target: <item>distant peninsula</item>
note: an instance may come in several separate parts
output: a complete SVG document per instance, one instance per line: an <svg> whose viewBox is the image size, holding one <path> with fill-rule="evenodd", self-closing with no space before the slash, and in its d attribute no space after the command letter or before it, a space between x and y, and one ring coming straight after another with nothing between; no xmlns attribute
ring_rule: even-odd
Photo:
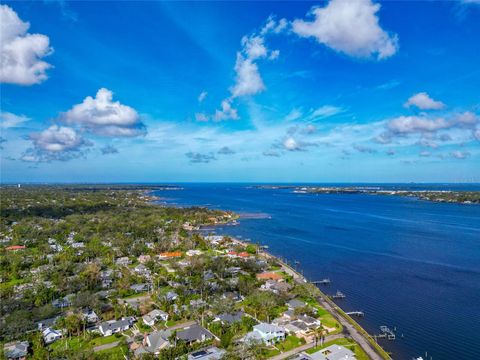
<svg viewBox="0 0 480 360"><path fill-rule="evenodd" d="M480 204L480 191L468 191L446 190L418 190L396 189L388 189L380 187L356 186L350 186L346 187L340 186L305 186L283 185L260 185L256 188L267 189L292 189L293 193L314 194L359 194L382 195L415 197L421 200L426 200L436 202L456 203L467 204Z"/></svg>

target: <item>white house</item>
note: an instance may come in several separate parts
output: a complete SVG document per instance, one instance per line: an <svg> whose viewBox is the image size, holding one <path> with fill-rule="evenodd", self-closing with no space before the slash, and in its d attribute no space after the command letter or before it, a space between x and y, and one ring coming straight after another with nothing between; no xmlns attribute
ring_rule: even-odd
<svg viewBox="0 0 480 360"><path fill-rule="evenodd" d="M245 341L259 341L264 343L268 345L271 345L277 342L283 341L285 339L286 333L285 329L283 327L272 324L265 323L261 323L254 326L252 331L245 336Z"/></svg>
<svg viewBox="0 0 480 360"><path fill-rule="evenodd" d="M89 323L95 323L99 321L99 318L95 311L88 309L87 309L82 312L82 317Z"/></svg>
<svg viewBox="0 0 480 360"><path fill-rule="evenodd" d="M50 328L47 328L42 331L42 336L44 340L45 344L50 344L62 338L62 334L61 332Z"/></svg>
<svg viewBox="0 0 480 360"><path fill-rule="evenodd" d="M203 252L201 250L191 249L193 250L188 250L186 253L186 255L190 257L195 256L201 255Z"/></svg>
<svg viewBox="0 0 480 360"><path fill-rule="evenodd" d="M131 264L131 260L127 257L120 257L115 260L115 263L120 266L127 266Z"/></svg>
<svg viewBox="0 0 480 360"><path fill-rule="evenodd" d="M101 323L99 326L99 330L102 335L105 336L109 336L113 334L128 330L133 324L134 320L132 316L127 318L123 318L120 320L113 320Z"/></svg>
<svg viewBox="0 0 480 360"><path fill-rule="evenodd" d="M153 326L154 325L156 321L162 320L163 321L167 321L169 314L161 310L155 309L148 313L143 316L142 319L145 324L149 326Z"/></svg>

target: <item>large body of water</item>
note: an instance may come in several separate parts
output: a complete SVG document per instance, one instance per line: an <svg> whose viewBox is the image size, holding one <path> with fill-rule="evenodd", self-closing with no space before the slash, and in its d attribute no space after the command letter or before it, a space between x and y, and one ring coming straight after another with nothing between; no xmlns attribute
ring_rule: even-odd
<svg viewBox="0 0 480 360"><path fill-rule="evenodd" d="M156 192L168 203L184 206L199 205L245 213L268 213L268 217L241 219L239 226L225 226L216 232L240 237L269 246L270 253L292 261L299 261L299 267L308 279L317 280L328 277L333 283L321 289L330 294L340 290L348 297L337 302L345 311L360 310L367 315L358 321L372 334L378 334L380 324L397 328L397 340L382 343L395 359L408 359L428 353L428 360L471 360L480 358L480 205L443 204L396 196L337 194L326 195L296 194L286 189L261 189L239 184L182 184L183 190ZM473 185L464 189L479 189Z"/></svg>

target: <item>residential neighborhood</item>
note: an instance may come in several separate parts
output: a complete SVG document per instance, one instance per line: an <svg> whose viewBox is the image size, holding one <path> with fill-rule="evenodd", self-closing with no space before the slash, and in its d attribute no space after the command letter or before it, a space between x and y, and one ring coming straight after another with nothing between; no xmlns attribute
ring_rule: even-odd
<svg viewBox="0 0 480 360"><path fill-rule="evenodd" d="M151 205L144 191L102 190L91 192L73 189L67 194L58 189L37 190L4 193L13 212L2 221L1 235L7 244L2 250L2 327L3 355L8 359L135 359L149 359L155 357L162 359L254 359L299 357L317 359L367 359L359 345L342 335L342 325L318 303L314 286L292 275L292 270L256 245L214 233L212 229L203 232L202 226L232 222L236 217L232 213L200 209L181 209ZM34 200L54 209L60 199L66 209L75 207L77 203L88 203L91 208L58 215L53 211L32 216L22 215ZM105 202L115 206L112 210L102 210ZM316 350L308 355L304 350ZM144 223L147 217L152 223Z"/></svg>

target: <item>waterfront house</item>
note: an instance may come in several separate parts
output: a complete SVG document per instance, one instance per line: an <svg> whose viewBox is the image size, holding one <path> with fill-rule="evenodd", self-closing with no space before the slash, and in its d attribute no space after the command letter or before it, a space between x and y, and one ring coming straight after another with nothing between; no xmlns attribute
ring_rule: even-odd
<svg viewBox="0 0 480 360"><path fill-rule="evenodd" d="M285 293L286 293L292 289L292 285L288 284L289 283L282 281L268 280L265 282L266 283L261 285L261 289L266 291L270 291L276 294Z"/></svg>
<svg viewBox="0 0 480 360"><path fill-rule="evenodd" d="M310 328L316 328L320 326L321 324L320 320L317 319L310 316L304 315L300 315L302 316L297 317L297 321L300 321Z"/></svg>
<svg viewBox="0 0 480 360"><path fill-rule="evenodd" d="M120 320L113 320L104 322L99 325L99 329L100 333L104 336L109 336L113 334L128 330L133 324L134 322L134 318L132 317L126 317L128 318L123 318Z"/></svg>
<svg viewBox="0 0 480 360"><path fill-rule="evenodd" d="M156 321L162 320L163 321L167 321L169 314L161 310L155 309L148 313L143 316L142 319L145 324L149 326L153 326L154 325Z"/></svg>
<svg viewBox="0 0 480 360"><path fill-rule="evenodd" d="M178 340L182 340L189 344L192 344L196 342L203 342L207 340L213 339L216 337L212 333L198 324L195 324L178 331L177 330L176 336Z"/></svg>
<svg viewBox="0 0 480 360"><path fill-rule="evenodd" d="M50 344L62 338L62 333L59 331L46 327L42 332L42 336L44 340L45 344Z"/></svg>
<svg viewBox="0 0 480 360"><path fill-rule="evenodd" d="M348 349L343 346L334 344L329 346L314 353L310 354L303 353L298 355L291 360L354 360L356 359L355 355L352 351Z"/></svg>
<svg viewBox="0 0 480 360"><path fill-rule="evenodd" d="M254 326L252 331L247 334L244 338L246 342L253 341L259 341L268 345L272 345L273 344L284 340L286 335L285 328L277 325L265 323L261 323Z"/></svg>
<svg viewBox="0 0 480 360"><path fill-rule="evenodd" d="M278 281L283 280L283 278L282 274L275 272L264 272L256 275L257 279L262 280L273 280Z"/></svg>
<svg viewBox="0 0 480 360"><path fill-rule="evenodd" d="M17 341L18 342L13 342L5 344L4 347L4 352L5 358L9 359L10 360L25 360L28 353L29 344L26 340L21 342Z"/></svg>
<svg viewBox="0 0 480 360"><path fill-rule="evenodd" d="M213 346L206 349L198 350L189 354L187 359L190 360L218 360L222 359L226 351Z"/></svg>

